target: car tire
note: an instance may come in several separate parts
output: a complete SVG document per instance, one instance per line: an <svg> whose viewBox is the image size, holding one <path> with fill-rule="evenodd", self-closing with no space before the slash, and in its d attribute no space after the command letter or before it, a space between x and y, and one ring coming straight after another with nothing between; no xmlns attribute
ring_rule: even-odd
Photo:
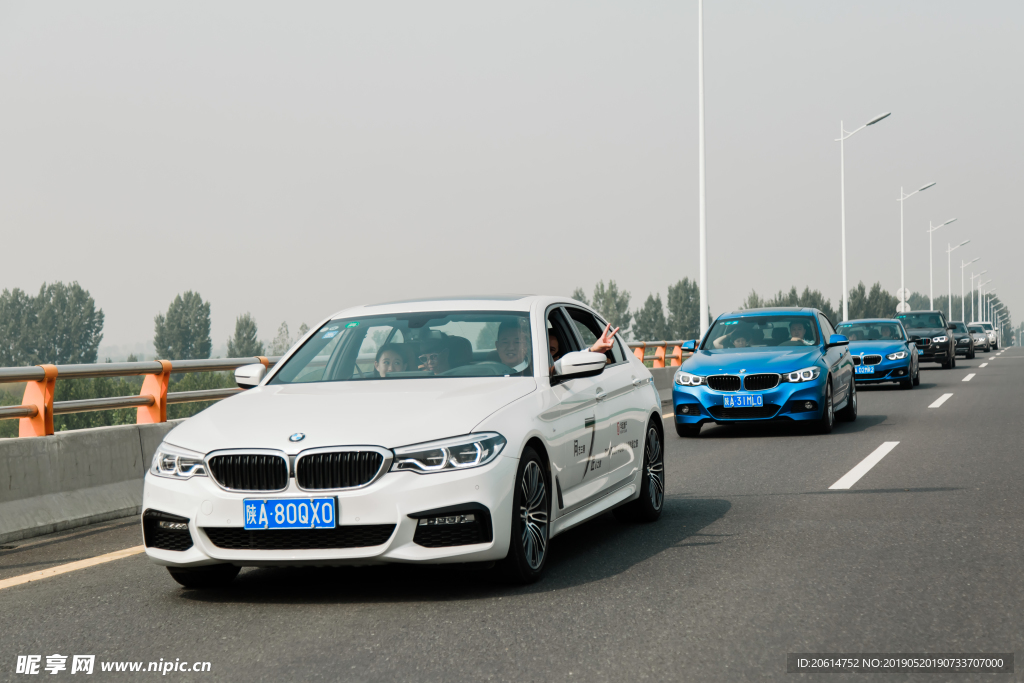
<svg viewBox="0 0 1024 683"><path fill-rule="evenodd" d="M955 369L956 367L956 357L954 353L950 360L950 369Z"/></svg>
<svg viewBox="0 0 1024 683"><path fill-rule="evenodd" d="M822 415L815 425L815 431L820 434L828 434L832 432L835 424L835 417L833 401L833 390L831 378L826 384L825 399L823 402Z"/></svg>
<svg viewBox="0 0 1024 683"><path fill-rule="evenodd" d="M210 589L223 587L230 583L240 572L240 567L229 564L218 564L191 568L167 567L168 571L172 578L183 587L193 589Z"/></svg>
<svg viewBox="0 0 1024 683"><path fill-rule="evenodd" d="M966 359L971 360L975 359L975 351L973 347L971 347L971 348L966 356Z"/></svg>
<svg viewBox="0 0 1024 683"><path fill-rule="evenodd" d="M641 474L640 494L638 499L614 509L615 516L622 521L650 523L656 521L661 515L665 498L665 472L664 451L661 437L653 423L648 426L645 442L643 466Z"/></svg>
<svg viewBox="0 0 1024 683"><path fill-rule="evenodd" d="M691 425L675 423L675 429L678 436L685 438L695 438L699 436L702 426L701 422L695 425Z"/></svg>
<svg viewBox="0 0 1024 683"><path fill-rule="evenodd" d="M541 459L529 445L524 450L517 469L513 493L510 543L507 556L501 563L499 569L503 578L510 583L521 584L533 583L541 577L548 557L551 498L547 475Z"/></svg>
<svg viewBox="0 0 1024 683"><path fill-rule="evenodd" d="M844 422L855 422L858 413L856 385L855 382L851 381L851 393L848 399L846 406L835 415L837 419Z"/></svg>
<svg viewBox="0 0 1024 683"><path fill-rule="evenodd" d="M941 362L941 367L944 369L949 369L953 368L952 361L948 360Z"/></svg>
<svg viewBox="0 0 1024 683"><path fill-rule="evenodd" d="M913 371L913 386L920 386L920 367L918 362L916 367Z"/></svg>

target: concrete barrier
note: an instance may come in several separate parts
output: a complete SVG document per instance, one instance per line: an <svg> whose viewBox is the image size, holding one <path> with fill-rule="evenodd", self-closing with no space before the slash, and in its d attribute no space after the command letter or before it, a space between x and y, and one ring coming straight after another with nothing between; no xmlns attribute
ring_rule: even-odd
<svg viewBox="0 0 1024 683"><path fill-rule="evenodd" d="M12 541L140 513L142 498L142 479L160 442L180 421L165 423L108 427L62 432L47 437L0 439L0 543Z"/></svg>
<svg viewBox="0 0 1024 683"><path fill-rule="evenodd" d="M668 367L666 368L656 368L650 369L654 380L655 388L657 389L663 405L671 403L673 378L675 373L679 367Z"/></svg>

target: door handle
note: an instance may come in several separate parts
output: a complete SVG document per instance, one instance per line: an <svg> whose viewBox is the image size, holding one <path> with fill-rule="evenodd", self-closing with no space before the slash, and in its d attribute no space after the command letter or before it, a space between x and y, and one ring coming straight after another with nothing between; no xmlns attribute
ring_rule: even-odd
<svg viewBox="0 0 1024 683"><path fill-rule="evenodd" d="M599 401L603 400L608 396L608 392L601 392L596 395L596 399Z"/></svg>
<svg viewBox="0 0 1024 683"><path fill-rule="evenodd" d="M632 382L633 386L638 387L642 386L646 384L648 380L646 379L634 379Z"/></svg>

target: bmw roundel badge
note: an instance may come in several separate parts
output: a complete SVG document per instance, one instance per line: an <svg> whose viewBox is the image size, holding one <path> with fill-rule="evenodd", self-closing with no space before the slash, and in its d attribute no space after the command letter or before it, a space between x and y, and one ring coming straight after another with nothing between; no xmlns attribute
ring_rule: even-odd
<svg viewBox="0 0 1024 683"><path fill-rule="evenodd" d="M304 439L306 435L303 433L296 433L289 436L289 441L294 442L298 442Z"/></svg>

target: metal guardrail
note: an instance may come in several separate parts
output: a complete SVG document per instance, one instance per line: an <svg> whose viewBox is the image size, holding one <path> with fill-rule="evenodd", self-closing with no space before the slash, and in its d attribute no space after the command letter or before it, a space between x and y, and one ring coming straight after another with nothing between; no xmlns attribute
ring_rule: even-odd
<svg viewBox="0 0 1024 683"><path fill-rule="evenodd" d="M642 361L652 361L654 368L666 368L666 361L670 362L670 367L679 366L683 360L692 356L692 352L684 351L681 347L685 340L672 341L631 342L627 345L633 350L636 357ZM647 349L653 349L655 353L651 356L646 356ZM668 347L672 347L672 354L668 355Z"/></svg>
<svg viewBox="0 0 1024 683"><path fill-rule="evenodd" d="M0 419L19 419L19 437L53 435L53 419L55 415L128 408L137 408L137 424L167 422L167 405L182 403L219 400L244 391L240 388L229 388L180 392L168 392L170 375L180 373L213 372L233 370L246 365L260 363L269 369L280 360L282 356L242 358L62 365L45 365L9 368L0 368L0 383L13 382L26 382L25 393L21 405L0 407ZM56 379L111 377L117 376L141 376L145 378L139 395L53 402Z"/></svg>

